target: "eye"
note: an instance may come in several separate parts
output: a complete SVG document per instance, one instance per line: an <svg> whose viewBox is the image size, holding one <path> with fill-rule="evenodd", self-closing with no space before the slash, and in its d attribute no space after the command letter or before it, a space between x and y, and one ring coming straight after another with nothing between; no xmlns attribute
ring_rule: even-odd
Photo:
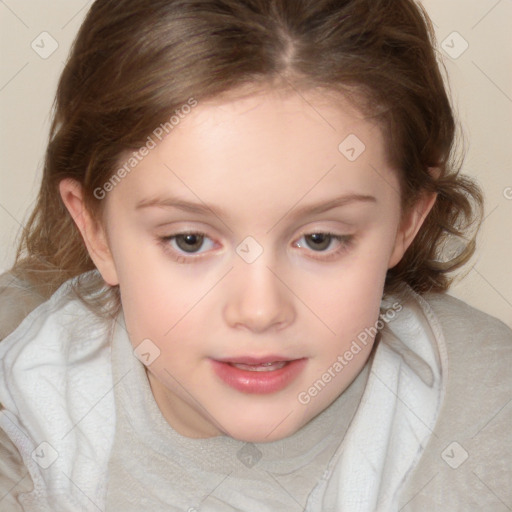
<svg viewBox="0 0 512 512"><path fill-rule="evenodd" d="M197 232L183 232L162 237L158 237L158 242L163 248L172 258L181 263L191 263L198 260L200 255L214 248L215 244L205 233ZM315 232L313 233L303 234L299 240L293 244L295 247L311 249L312 254L316 253L321 255L320 257L311 255L312 258L324 260L334 258L350 248L353 242L354 235L339 235L328 232Z"/></svg>
<svg viewBox="0 0 512 512"><path fill-rule="evenodd" d="M296 247L308 248L317 253L328 253L321 258L329 257L333 257L341 253L349 248L353 241L353 235L339 235L328 232L317 232L313 233L305 234L293 245ZM304 243L300 241L304 239Z"/></svg>
<svg viewBox="0 0 512 512"><path fill-rule="evenodd" d="M201 254L201 253L211 249L214 245L213 241L207 237L204 233L194 232L189 232L185 233L180 233L158 238L163 246L165 250L177 253L178 257L181 254ZM205 250L200 251L201 247ZM206 244L206 249L203 248Z"/></svg>

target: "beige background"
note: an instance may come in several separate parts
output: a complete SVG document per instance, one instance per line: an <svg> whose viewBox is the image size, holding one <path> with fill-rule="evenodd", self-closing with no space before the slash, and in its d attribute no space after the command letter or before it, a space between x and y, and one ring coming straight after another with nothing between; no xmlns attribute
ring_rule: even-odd
<svg viewBox="0 0 512 512"><path fill-rule="evenodd" d="M512 327L512 146L510 139L512 123L512 48L509 25L512 18L512 0L423 0L435 25L441 54L449 73L453 100L464 127L467 144L467 155L462 172L476 177L484 189L487 201L485 222L481 233L478 253L469 267L467 276L453 287L450 293L502 320ZM13 261L16 238L25 221L38 189L48 131L50 110L58 78L66 59L69 47L91 2L84 0L54 0L47 2L32 0L3 0L0 4L0 46L2 66L0 72L0 146L1 154L0 179L0 270L9 268ZM59 47L48 56L56 43Z"/></svg>

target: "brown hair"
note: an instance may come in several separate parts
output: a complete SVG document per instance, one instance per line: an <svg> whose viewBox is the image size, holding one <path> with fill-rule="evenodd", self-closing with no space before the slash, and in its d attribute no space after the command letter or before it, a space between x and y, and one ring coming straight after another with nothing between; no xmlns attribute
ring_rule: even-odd
<svg viewBox="0 0 512 512"><path fill-rule="evenodd" d="M446 290L451 282L450 273L468 261L474 251L474 240L482 215L482 195L475 182L459 174L461 165L453 157L456 126L437 58L434 31L424 8L409 0L96 0L80 29L59 82L40 192L19 244L13 273L31 282L46 298L68 279L95 268L80 235L57 190L60 180L70 177L82 184L86 207L100 219L103 202L94 195L116 172L120 155L144 146L150 133L192 98L199 102L218 97L245 86L283 84L298 89L315 88L344 95L366 115L374 117L382 126L390 162L399 172L403 210L410 206L422 191L437 191L437 200L424 225L398 265L387 272L385 293L394 292L404 280L419 293ZM95 296L95 310L115 313L120 305L118 287L107 287L100 277L91 287L105 290ZM447 262L442 255L443 245L452 237L462 237L459 254ZM428 172L434 167L439 169L437 176Z"/></svg>

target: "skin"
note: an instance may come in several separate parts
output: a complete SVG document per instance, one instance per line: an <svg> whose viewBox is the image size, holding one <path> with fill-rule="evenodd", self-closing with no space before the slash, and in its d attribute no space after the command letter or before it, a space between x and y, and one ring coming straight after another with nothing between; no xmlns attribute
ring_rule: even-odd
<svg viewBox="0 0 512 512"><path fill-rule="evenodd" d="M411 211L401 215L397 174L387 163L381 130L343 101L336 102L314 92L300 94L271 89L249 95L201 103L102 200L106 201L103 222L97 222L84 208L80 185L68 178L59 184L62 198L78 226L93 260L108 285L119 285L126 325L133 348L148 338L161 352L146 370L155 400L168 423L184 437L204 438L226 434L247 442L269 442L291 435L331 404L361 371L371 351L373 339L306 405L296 398L318 380L349 347L358 334L377 322L386 272L399 262L435 201L435 195L423 196ZM227 386L213 371L210 358L283 354L287 359L308 358L302 373L285 388L270 394L246 394ZM218 215L192 212L161 206L136 209L137 202L156 196L172 196L222 210ZM322 213L294 216L300 208L349 194L373 195L375 201L353 201ZM202 232L207 237L196 245L196 253L186 253L176 239L162 243L158 238L186 232ZM337 148L349 134L355 134L367 146L364 152L352 163ZM252 263L245 262L235 250L248 235L255 239L264 252ZM304 235L327 232L354 238L348 245L327 238L324 246Z"/></svg>

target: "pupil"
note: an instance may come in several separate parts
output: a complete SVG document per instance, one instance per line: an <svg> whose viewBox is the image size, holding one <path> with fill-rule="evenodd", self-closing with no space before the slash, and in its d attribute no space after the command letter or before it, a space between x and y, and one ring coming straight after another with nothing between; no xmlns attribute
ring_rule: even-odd
<svg viewBox="0 0 512 512"><path fill-rule="evenodd" d="M204 238L200 235L190 234L185 235L180 235L176 237L176 242L179 247L183 250L187 252L193 252L201 247Z"/></svg>
<svg viewBox="0 0 512 512"><path fill-rule="evenodd" d="M313 233L306 238L309 238L316 246L311 248L318 249L322 250L327 248L329 246L330 242L330 236L323 233Z"/></svg>

